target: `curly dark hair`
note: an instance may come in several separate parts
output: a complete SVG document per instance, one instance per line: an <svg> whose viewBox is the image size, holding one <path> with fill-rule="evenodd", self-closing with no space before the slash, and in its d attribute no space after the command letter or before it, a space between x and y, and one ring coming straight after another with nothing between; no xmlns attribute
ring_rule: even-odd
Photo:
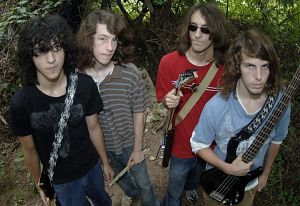
<svg viewBox="0 0 300 206"><path fill-rule="evenodd" d="M180 27L180 45L178 49L180 54L184 54L191 46L191 41L189 33L188 27L190 23L191 17L196 11L200 11L200 12L204 19L210 31L210 40L212 40L214 49L214 58L217 66L224 64L224 55L229 46L230 38L230 34L228 28L228 23L223 13L214 3L208 3L203 5L197 5L190 8L185 17L185 18Z"/></svg>
<svg viewBox="0 0 300 206"><path fill-rule="evenodd" d="M21 77L21 81L23 85L30 85L37 84L37 73L35 65L33 61L33 56L37 56L36 50L38 49L41 52L47 52L53 49L53 45L59 46L63 49L65 54L65 58L63 67L64 73L68 76L74 69L76 65L76 40L75 36L72 31L67 22L63 17L56 15L50 15L43 17L35 17L29 20L22 25L19 31L19 37L17 45L17 52L16 54L18 59L19 71Z"/></svg>
<svg viewBox="0 0 300 206"><path fill-rule="evenodd" d="M221 93L224 98L228 98L230 93L231 92L235 92L237 83L240 78L240 65L242 61L242 56L243 54L254 58L258 58L269 62L270 73L265 87L265 90L268 95L275 95L282 86L282 78L280 68L279 60L275 49L272 42L269 37L262 32L255 28L251 28L253 29L249 29L237 37L230 47L228 53L228 58L225 65L224 70L224 74L221 81L221 86L222 88Z"/></svg>
<svg viewBox="0 0 300 206"><path fill-rule="evenodd" d="M97 24L106 24L108 32L115 35L118 39L118 44L116 50L112 59L117 64L125 63L131 56L133 54L134 48L132 44L132 40L133 36L131 31L128 28L125 21L120 15L113 12L109 10L95 10L90 13L82 22L79 30L77 34L78 60L78 69L82 70L88 68L93 67L96 63L94 59L93 50L94 36L96 33Z"/></svg>

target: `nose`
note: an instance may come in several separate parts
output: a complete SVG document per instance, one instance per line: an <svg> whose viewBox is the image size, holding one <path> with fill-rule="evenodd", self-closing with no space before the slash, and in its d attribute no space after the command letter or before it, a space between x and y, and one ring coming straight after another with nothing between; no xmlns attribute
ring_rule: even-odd
<svg viewBox="0 0 300 206"><path fill-rule="evenodd" d="M113 51L113 48L114 44L113 40L108 40L106 45L106 49L109 51Z"/></svg>
<svg viewBox="0 0 300 206"><path fill-rule="evenodd" d="M201 37L202 35L201 28L200 30L199 26L195 32L195 36L197 37Z"/></svg>
<svg viewBox="0 0 300 206"><path fill-rule="evenodd" d="M255 74L254 76L256 80L261 80L262 76L262 72L261 68L257 67L255 73Z"/></svg>
<svg viewBox="0 0 300 206"><path fill-rule="evenodd" d="M56 60L54 53L51 51L50 51L46 54L47 56L46 55L47 58L47 62L51 64L55 62Z"/></svg>

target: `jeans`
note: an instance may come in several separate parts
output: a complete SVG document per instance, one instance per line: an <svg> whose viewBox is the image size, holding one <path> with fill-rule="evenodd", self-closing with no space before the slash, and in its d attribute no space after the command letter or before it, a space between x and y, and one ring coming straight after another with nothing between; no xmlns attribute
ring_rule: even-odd
<svg viewBox="0 0 300 206"><path fill-rule="evenodd" d="M196 158L178 158L172 155L170 159L169 180L168 185L167 192L164 198L163 205L166 206L180 206L182 202L182 196L184 189L188 190L195 189L199 186L200 182L200 176L202 172L203 172L205 168L205 163L201 162Z"/></svg>
<svg viewBox="0 0 300 206"><path fill-rule="evenodd" d="M110 197L106 192L104 188L104 180L102 170L100 163L97 163L86 175L80 178L70 182L66 183L53 185L55 191L60 204L63 206L86 206L91 204L88 201L86 196L88 196L92 202L94 206L112 206L112 201Z"/></svg>
<svg viewBox="0 0 300 206"><path fill-rule="evenodd" d="M151 181L147 171L146 161L145 160L140 163L133 166L130 171L123 175L117 182L117 183L122 189L127 196L131 197L140 196L141 198L141 202L143 206L156 206L160 205L159 201L155 195ZM128 162L130 156L133 150L133 146L128 146L130 147L123 148L123 154L118 155L113 152L109 151L108 156L110 160L110 163L115 173L118 174L121 170L125 168Z"/></svg>

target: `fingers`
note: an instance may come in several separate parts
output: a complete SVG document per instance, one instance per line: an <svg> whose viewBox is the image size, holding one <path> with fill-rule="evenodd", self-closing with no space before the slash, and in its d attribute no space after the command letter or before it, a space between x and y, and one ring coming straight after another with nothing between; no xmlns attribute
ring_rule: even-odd
<svg viewBox="0 0 300 206"><path fill-rule="evenodd" d="M177 107L180 101L180 97L182 96L182 92L179 92L179 95L175 95L175 89L172 90L168 93L166 95L164 99L164 102L168 109L169 108L173 108Z"/></svg>

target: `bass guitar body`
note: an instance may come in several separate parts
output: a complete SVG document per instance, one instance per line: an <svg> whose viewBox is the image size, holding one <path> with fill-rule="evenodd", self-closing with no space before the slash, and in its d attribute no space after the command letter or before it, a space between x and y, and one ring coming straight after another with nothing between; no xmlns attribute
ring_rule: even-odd
<svg viewBox="0 0 300 206"><path fill-rule="evenodd" d="M203 189L209 196L217 201L226 205L232 205L237 204L243 200L245 188L248 183L262 174L263 170L263 167L259 167L254 170L249 172L246 176L235 176L226 174L217 168L213 168L205 171L201 174L201 182ZM236 150L239 143L237 137L232 137L228 144L227 155L225 161L229 163L233 162L236 157Z"/></svg>
<svg viewBox="0 0 300 206"><path fill-rule="evenodd" d="M201 174L201 183L204 190L209 196L217 201L222 203L226 205L232 205L237 204L243 200L245 187L249 182L262 174L263 169L264 168L260 167L250 172L245 176L240 176L240 177L228 175L219 170L215 168L210 169Z"/></svg>

